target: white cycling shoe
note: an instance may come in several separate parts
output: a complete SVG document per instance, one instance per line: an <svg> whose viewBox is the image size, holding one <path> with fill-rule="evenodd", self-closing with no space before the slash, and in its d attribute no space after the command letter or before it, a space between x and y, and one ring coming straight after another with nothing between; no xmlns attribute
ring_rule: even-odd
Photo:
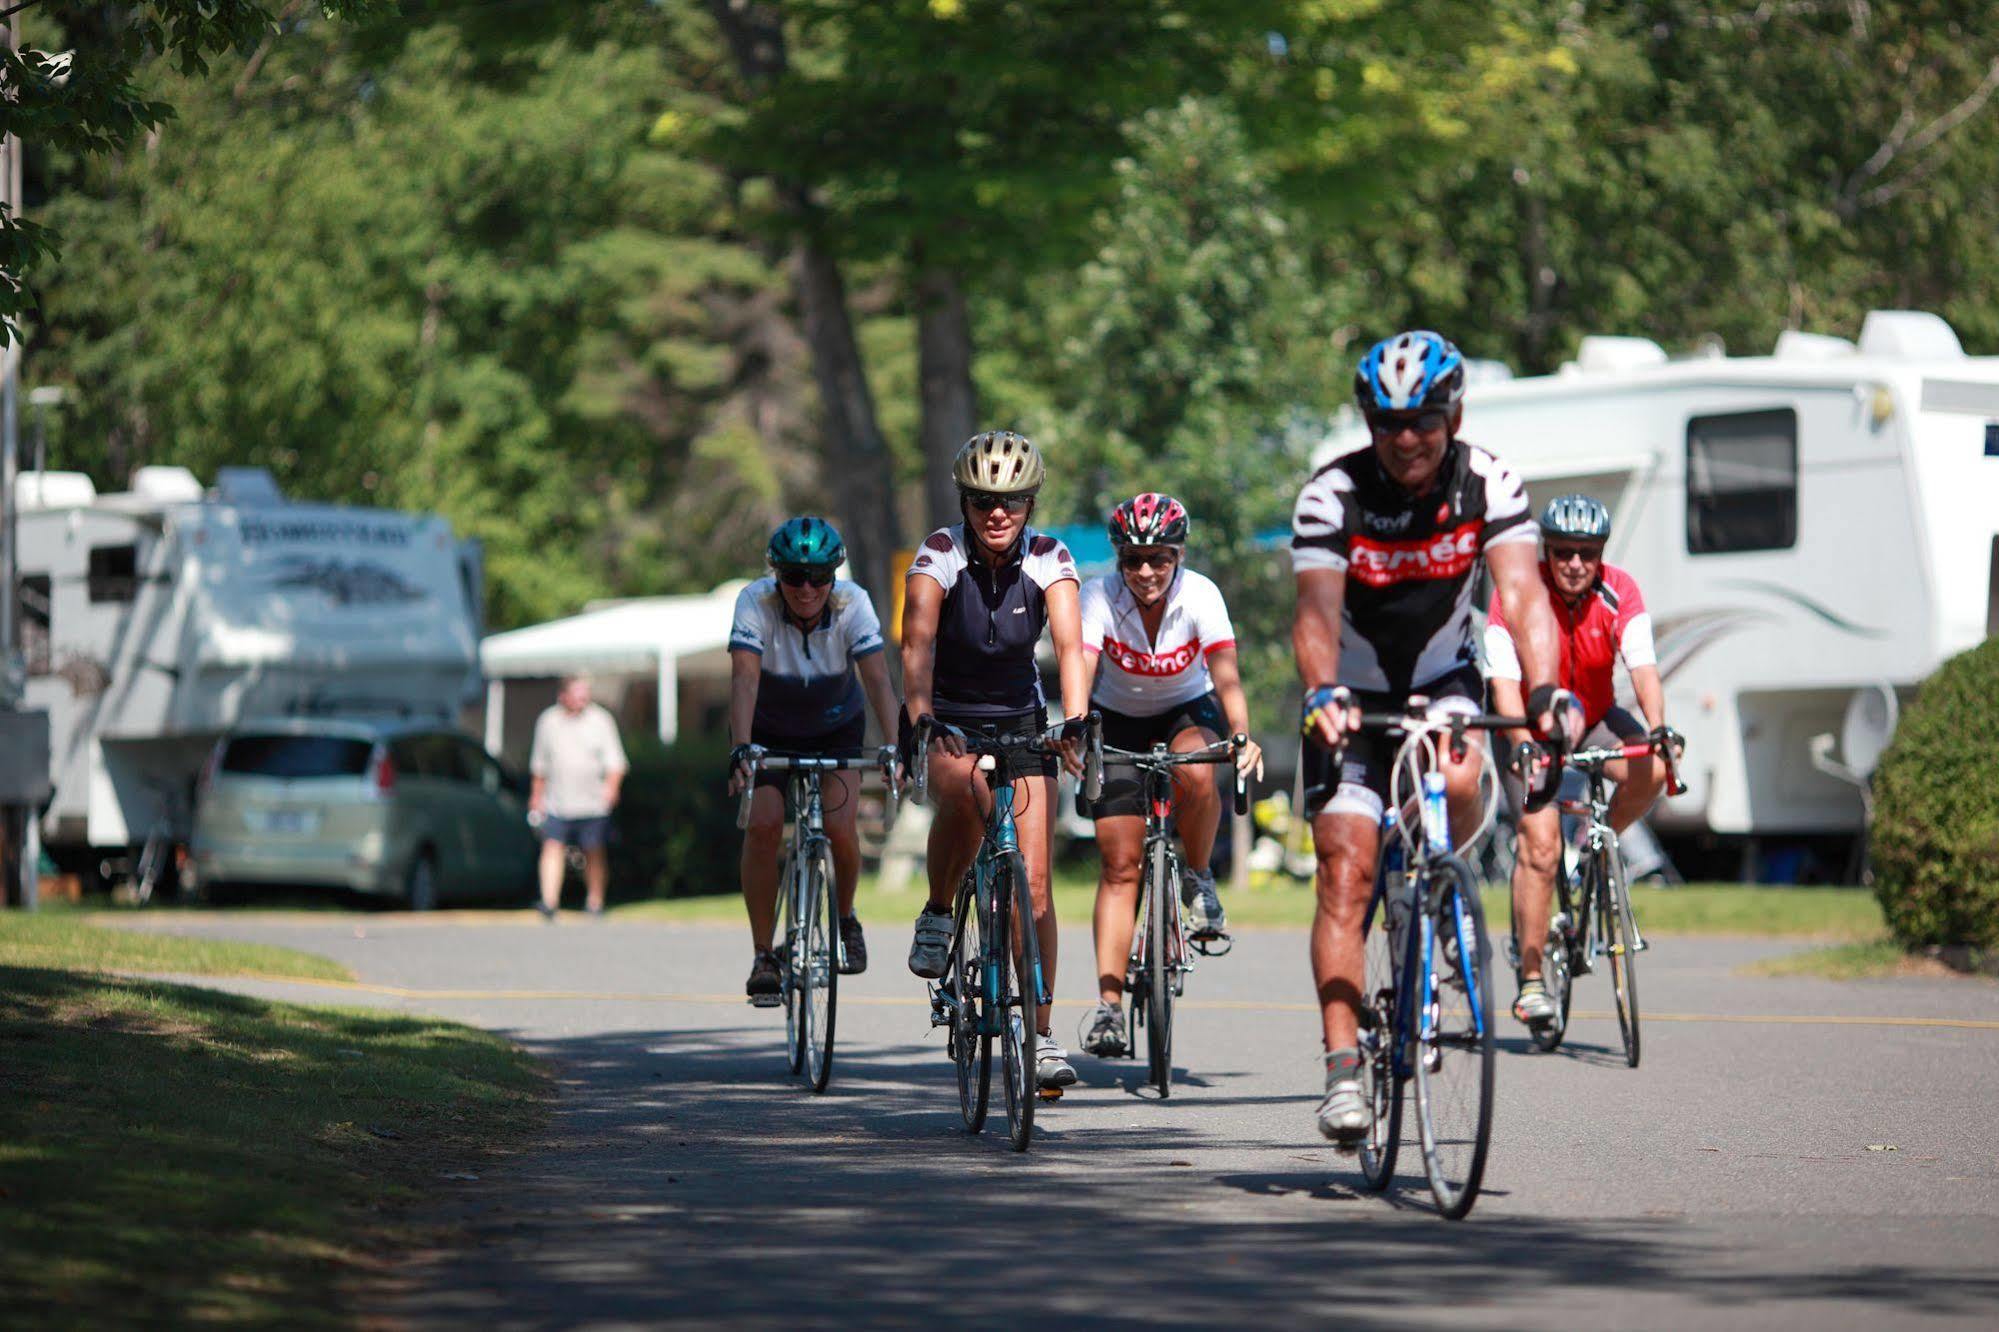
<svg viewBox="0 0 1999 1332"><path fill-rule="evenodd" d="M1075 1084L1078 1080L1076 1071L1070 1063L1065 1049L1049 1035L1038 1035L1036 1041L1036 1078L1038 1086L1060 1088Z"/></svg>

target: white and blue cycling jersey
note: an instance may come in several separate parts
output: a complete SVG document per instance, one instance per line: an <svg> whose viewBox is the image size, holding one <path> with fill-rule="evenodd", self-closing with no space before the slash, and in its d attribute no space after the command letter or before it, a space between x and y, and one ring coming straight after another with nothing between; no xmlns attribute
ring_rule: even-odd
<svg viewBox="0 0 1999 1332"><path fill-rule="evenodd" d="M763 661L752 726L759 735L804 738L824 736L854 721L864 710L864 696L853 663L884 649L880 623L866 590L853 582L836 580L820 617L807 627L788 614L775 577L767 576L746 586L737 598L728 648L758 653Z"/></svg>

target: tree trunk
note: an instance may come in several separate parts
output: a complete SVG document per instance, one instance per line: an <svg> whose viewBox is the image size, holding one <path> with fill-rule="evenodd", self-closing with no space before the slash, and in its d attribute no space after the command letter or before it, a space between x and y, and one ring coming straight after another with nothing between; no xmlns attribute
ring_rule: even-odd
<svg viewBox="0 0 1999 1332"><path fill-rule="evenodd" d="M886 618L891 585L890 558L903 542L895 507L893 471L855 335L839 263L820 235L818 211L804 182L779 179L776 190L797 231L797 241L791 257L792 279L821 401L825 445L824 469L834 495L854 579L867 589ZM754 89L781 77L788 67L781 6L773 0L709 0L709 7L734 56L743 79Z"/></svg>
<svg viewBox="0 0 1999 1332"><path fill-rule="evenodd" d="M822 405L827 448L826 469L839 505L852 575L869 591L885 618L892 581L890 558L903 542L894 503L893 471L850 318L841 271L831 252L808 231L799 241L792 260L794 281ZM810 218L808 201L795 201L802 218Z"/></svg>
<svg viewBox="0 0 1999 1332"><path fill-rule="evenodd" d="M919 433L926 480L925 491L931 528L959 521L959 507L950 468L958 449L978 429L976 391L972 376L972 348L967 301L957 274L945 268L923 265L920 242L915 251L920 410Z"/></svg>

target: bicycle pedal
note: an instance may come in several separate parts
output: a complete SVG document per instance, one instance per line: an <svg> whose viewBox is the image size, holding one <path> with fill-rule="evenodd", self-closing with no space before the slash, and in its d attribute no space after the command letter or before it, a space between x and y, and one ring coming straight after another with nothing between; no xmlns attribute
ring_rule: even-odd
<svg viewBox="0 0 1999 1332"><path fill-rule="evenodd" d="M1057 1101L1061 1099L1064 1093L1064 1088L1057 1086L1044 1085L1037 1088L1037 1092L1040 1099L1044 1101Z"/></svg>
<svg viewBox="0 0 1999 1332"><path fill-rule="evenodd" d="M748 997L748 1002L752 1007L761 1008L775 1008L781 1006L783 1000L781 994L761 994Z"/></svg>

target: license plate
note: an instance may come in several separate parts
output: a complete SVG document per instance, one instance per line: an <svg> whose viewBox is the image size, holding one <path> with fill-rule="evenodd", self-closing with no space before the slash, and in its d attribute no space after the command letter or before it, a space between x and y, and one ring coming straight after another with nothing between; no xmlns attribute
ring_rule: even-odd
<svg viewBox="0 0 1999 1332"><path fill-rule="evenodd" d="M320 819L318 812L301 810L253 810L246 811L246 823L254 831L273 834L310 835L318 830Z"/></svg>

